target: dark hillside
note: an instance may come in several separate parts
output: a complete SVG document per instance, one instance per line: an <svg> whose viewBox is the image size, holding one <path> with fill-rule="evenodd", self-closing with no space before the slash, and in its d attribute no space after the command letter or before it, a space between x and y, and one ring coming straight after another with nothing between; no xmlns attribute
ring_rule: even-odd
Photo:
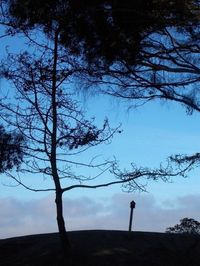
<svg viewBox="0 0 200 266"><path fill-rule="evenodd" d="M72 252L71 256L67 262L63 262L60 248L58 234L48 234L27 236L0 240L0 266L10 265L15 266L31 265L42 266L64 265L72 266L139 266L143 265L154 266L200 266L200 236L196 236L176 234L137 232L130 233L123 231L106 231L98 230L96 231L77 231L69 233L72 246Z"/></svg>

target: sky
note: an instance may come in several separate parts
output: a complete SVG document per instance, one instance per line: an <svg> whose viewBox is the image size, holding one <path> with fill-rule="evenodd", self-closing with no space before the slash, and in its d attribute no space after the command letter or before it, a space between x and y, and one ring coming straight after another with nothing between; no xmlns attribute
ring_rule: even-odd
<svg viewBox="0 0 200 266"><path fill-rule="evenodd" d="M167 227L175 225L181 219L185 217L200 220L200 185L199 170L195 169L187 179L176 177L167 184L161 181L148 183L146 192L142 193L138 192L131 193L123 192L120 186L116 186L95 190L72 190L64 195L64 210L67 230L105 229L120 230L128 230L130 210L129 204L133 199L136 203L133 216L133 231L145 231L164 232ZM94 155L100 155L106 158L116 157L119 162L121 168L131 169L129 165L133 162L139 166L158 167L160 163L165 161L170 154L191 154L200 151L199 135L200 131L200 116L197 112L190 116L186 115L185 109L177 104L169 103L152 102L138 109L129 109L131 102L124 102L105 96L95 95L81 99L90 116L95 116L98 123L103 122L105 115L109 119L111 126L115 127L122 123L122 133L115 136L111 144L99 148ZM0 239L22 235L31 234L53 232L57 231L55 214L54 193L36 193L28 191L21 187L12 187L8 178L1 174L0 181ZM48 181L36 176L27 178L30 186L48 186ZM104 179L108 178L105 173Z"/></svg>
<svg viewBox="0 0 200 266"><path fill-rule="evenodd" d="M174 178L170 183L158 182L150 182L147 187L147 192L143 193L136 192L132 193L127 193L122 191L121 187L115 186L103 189L93 190L73 190L65 194L64 199L64 210L67 230L105 229L122 230L128 230L129 217L130 213L130 203L133 199L136 203L133 218L133 230L138 231L149 231L164 232L167 227L174 225L182 218L187 217L200 220L199 208L200 200L200 194L199 189L200 185L199 174L199 170L197 169L186 179L179 177ZM199 135L200 126L198 114L191 116L187 116L184 109L176 105L170 104L163 105L158 103L153 103L140 109L136 110L127 111L127 104L116 103L113 99L104 100L106 98L96 97L90 99L85 104L90 106L94 114L96 113L97 119L102 119L103 113L110 114L111 123L116 124L122 122L123 133L114 138L113 143L102 150L98 150L99 153L114 154L120 162L121 167L128 167L133 161L139 165L148 166L159 166L159 163L164 161L167 156L178 153L191 153L199 151L200 147L198 139ZM36 193L27 191L20 187L10 187L5 184L9 184L9 179L1 177L4 184L0 185L1 192L0 201L0 238L4 238L22 235L51 232L57 231L55 216L54 194L48 193ZM31 180L33 187L35 184L35 179ZM101 99L105 105L100 104ZM45 185L47 181L41 180ZM100 113L99 108L103 109Z"/></svg>

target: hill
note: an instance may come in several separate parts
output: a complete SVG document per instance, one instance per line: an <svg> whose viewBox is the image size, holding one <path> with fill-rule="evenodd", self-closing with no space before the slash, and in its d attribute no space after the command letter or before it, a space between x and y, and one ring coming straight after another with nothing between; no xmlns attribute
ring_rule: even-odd
<svg viewBox="0 0 200 266"><path fill-rule="evenodd" d="M72 246L71 256L64 262L59 242L58 233L25 236L0 240L0 265L3 266L25 266L38 266L42 265L55 266L59 265L78 266L141 266L145 265L152 266L200 266L200 236L161 233L139 232L114 231L98 230L90 231L78 231L70 232L69 235Z"/></svg>

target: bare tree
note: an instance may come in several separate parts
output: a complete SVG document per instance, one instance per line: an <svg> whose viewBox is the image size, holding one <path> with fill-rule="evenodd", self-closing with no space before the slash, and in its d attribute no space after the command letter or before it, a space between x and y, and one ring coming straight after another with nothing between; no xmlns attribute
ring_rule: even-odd
<svg viewBox="0 0 200 266"><path fill-rule="evenodd" d="M84 113L79 107L72 94L73 76L80 71L75 60L64 55L62 48L58 44L59 30L55 29L54 35L49 43L35 43L36 47L31 49L37 49L36 54L25 52L18 55L14 55L10 54L7 59L1 66L1 76L9 80L14 84L14 88L9 88L5 95L5 88L0 92L6 96L0 101L1 109L1 116L5 124L10 125L13 129L17 129L26 141L26 145L23 145L24 157L20 172L25 173L42 174L52 177L54 186L43 190L27 186L25 181L10 172L6 173L14 180L28 189L34 191L55 191L56 195L56 199L57 221L62 243L65 248L69 247L63 215L62 196L65 191L78 187L85 187L84 182L88 182L94 180L107 170L114 164L114 160L104 161L101 163L95 163L95 158L91 158L88 162L80 161L76 161L75 156L80 154L90 148L102 143L108 143L111 139L113 135L118 129L111 129L106 118L101 129L93 125L94 121L90 121L84 118ZM96 169L93 176L84 176L85 168ZM74 173L74 166L78 166L82 167L82 172ZM71 181L71 185L67 185Z"/></svg>

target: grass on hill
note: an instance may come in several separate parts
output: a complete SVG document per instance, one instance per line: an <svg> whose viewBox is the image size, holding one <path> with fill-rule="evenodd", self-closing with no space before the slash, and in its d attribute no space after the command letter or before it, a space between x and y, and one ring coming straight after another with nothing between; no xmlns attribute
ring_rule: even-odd
<svg viewBox="0 0 200 266"><path fill-rule="evenodd" d="M0 266L6 266L54 266L66 265L69 266L141 266L145 265L152 266L200 266L200 236L194 235L171 234L161 233L139 232L114 231L104 230L92 230L90 231L79 231L69 232L69 237L71 242L72 250L70 257L65 260L63 260L58 233L24 236L0 240Z"/></svg>

